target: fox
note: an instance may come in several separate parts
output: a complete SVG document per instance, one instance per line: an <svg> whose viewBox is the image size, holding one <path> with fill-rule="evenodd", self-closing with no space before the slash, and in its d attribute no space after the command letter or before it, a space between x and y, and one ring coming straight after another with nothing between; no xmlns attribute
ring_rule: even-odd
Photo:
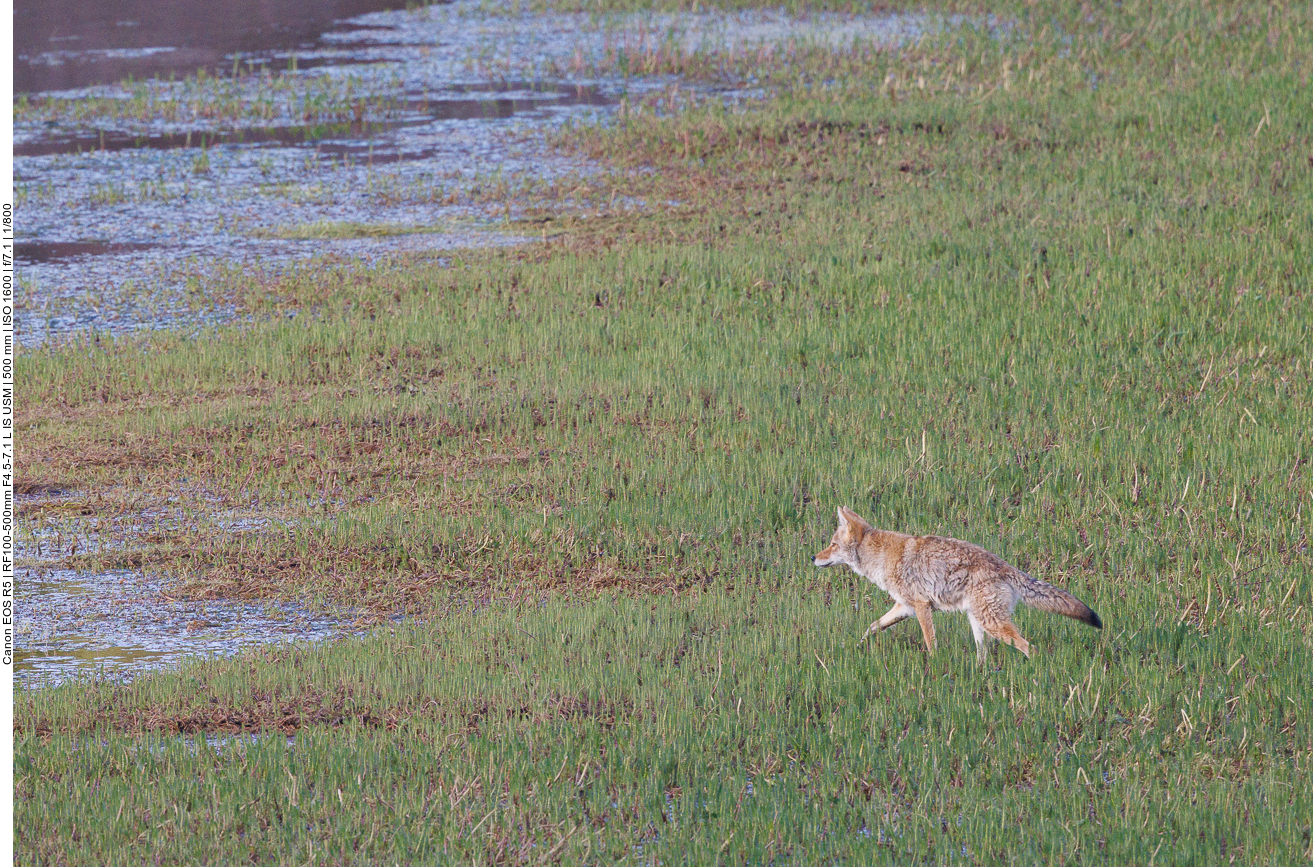
<svg viewBox="0 0 1313 867"><path fill-rule="evenodd" d="M934 654L936 639L931 611L966 612L977 647L978 662L983 664L987 654L986 635L1011 645L1029 657L1033 646L1018 632L1010 617L1019 601L1043 611L1065 615L1102 630L1101 619L1090 607L1065 590L1030 576L980 546L953 538L930 535L920 536L876 529L850 509L838 506L839 524L829 546L813 556L813 564L823 568L843 563L890 595L896 604L866 630L861 641L915 615L921 628L928 655Z"/></svg>

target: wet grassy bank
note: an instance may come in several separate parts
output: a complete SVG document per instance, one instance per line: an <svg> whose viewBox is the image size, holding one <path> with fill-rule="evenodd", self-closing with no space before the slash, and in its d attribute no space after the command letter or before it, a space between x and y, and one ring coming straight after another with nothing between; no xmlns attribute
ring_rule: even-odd
<svg viewBox="0 0 1313 867"><path fill-rule="evenodd" d="M817 861L1279 863L1308 857L1309 700L1301 684L1313 643L1308 550L1313 137L1308 125L1310 19L1302 7L1188 6L1096 11L1063 6L1015 9L1004 32L954 31L899 51L794 49L741 61L781 95L741 114L703 103L664 117L655 96L609 130L573 130L561 144L607 158L615 173L576 195L590 211L547 207L524 224L546 244L431 264L301 270L271 283L230 287L255 322L205 335L39 349L21 356L19 488L83 493L78 519L158 508L247 510L275 523L240 535L205 520L118 549L70 556L71 565L158 571L192 594L315 597L419 616L419 622L360 641L206 663L130 685L77 685L17 697L18 847L30 863L263 861L812 863ZM1018 615L1036 658L998 649L978 668L963 619L940 615L940 651L928 661L908 628L855 642L887 600L854 577L810 567L842 503L880 526L968 538L1089 601L1108 625L1101 634L1037 612ZM216 753L174 735L256 730L266 738ZM63 507L27 511L24 521L71 520Z"/></svg>

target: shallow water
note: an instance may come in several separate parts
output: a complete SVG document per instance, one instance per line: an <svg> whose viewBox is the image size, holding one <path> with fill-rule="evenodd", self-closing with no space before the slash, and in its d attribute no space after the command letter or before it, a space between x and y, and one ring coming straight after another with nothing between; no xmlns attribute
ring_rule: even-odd
<svg viewBox="0 0 1313 867"><path fill-rule="evenodd" d="M327 614L313 614L293 604L246 603L229 600L174 600L164 585L125 570L88 575L67 569L18 569L16 571L16 642L14 669L16 682L25 686L53 685L68 679L91 676L124 679L179 663L186 655L228 655L242 648L271 642L321 640L341 633L341 619Z"/></svg>
<svg viewBox="0 0 1313 867"><path fill-rule="evenodd" d="M920 18L820 15L798 20L776 12L597 17L578 14L529 14L469 0L410 11L377 11L333 22L311 16L322 33L307 39L303 19L278 42L255 45L219 33L211 47L237 76L93 86L42 95L83 101L58 107L38 99L16 114L14 151L19 290L16 331L24 346L91 330L119 334L146 328L197 325L231 319L239 313L222 293L207 291L207 281L220 271L253 282L312 259L377 261L382 257L532 241L508 228L530 190L590 175L597 166L556 152L547 142L551 131L566 121L607 121L621 100L669 86L671 78L594 77L610 58L660 45L675 50L738 50L792 39L837 44L859 39L888 42L912 38L924 24ZM406 233L362 238L288 240L297 226L319 222L393 224ZM70 40L58 63L75 66L93 62L78 54L79 40ZM168 43L112 49L163 57ZM748 97L752 92L727 89L725 98ZM40 52L19 49L28 62Z"/></svg>
<svg viewBox="0 0 1313 867"><path fill-rule="evenodd" d="M161 541L196 524L217 526L232 534L263 531L272 525L267 518L234 512L202 498L183 504L176 501L144 512L114 509L76 494L52 492L16 498L21 531L16 540L15 607L15 680L25 686L52 685L68 679L92 676L123 680L180 662L186 655L227 655L245 647L273 642L319 640L351 633L355 611L311 611L295 603L178 599L165 580L122 568L98 572L67 568L67 559L75 555L111 555Z"/></svg>

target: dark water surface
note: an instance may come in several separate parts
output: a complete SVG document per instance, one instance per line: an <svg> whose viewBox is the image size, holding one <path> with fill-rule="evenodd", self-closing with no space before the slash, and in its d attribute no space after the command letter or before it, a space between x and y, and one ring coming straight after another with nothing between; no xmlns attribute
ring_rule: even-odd
<svg viewBox="0 0 1313 867"><path fill-rule="evenodd" d="M404 0L164 0L14 0L14 90L16 94L75 89L125 80L195 73L199 67L220 73L231 69L231 55L321 47L323 35L333 31L342 20L367 13L407 8Z"/></svg>

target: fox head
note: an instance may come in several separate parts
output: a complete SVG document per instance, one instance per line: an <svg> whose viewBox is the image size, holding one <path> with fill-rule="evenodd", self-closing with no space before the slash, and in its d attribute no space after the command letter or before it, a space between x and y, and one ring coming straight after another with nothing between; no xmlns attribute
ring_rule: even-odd
<svg viewBox="0 0 1313 867"><path fill-rule="evenodd" d="M837 509L839 524L829 546L815 555L813 562L815 566L824 567L839 564L857 565L856 550L865 532L870 529L870 525L859 516L844 506Z"/></svg>

